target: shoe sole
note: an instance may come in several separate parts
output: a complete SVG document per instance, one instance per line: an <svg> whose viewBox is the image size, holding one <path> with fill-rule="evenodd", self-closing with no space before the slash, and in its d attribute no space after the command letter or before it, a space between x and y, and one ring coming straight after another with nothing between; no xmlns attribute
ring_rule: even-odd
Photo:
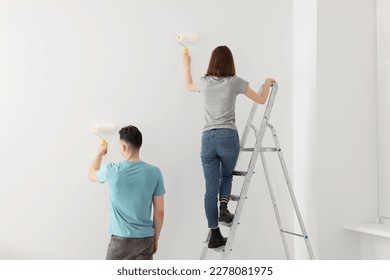
<svg viewBox="0 0 390 280"><path fill-rule="evenodd" d="M226 241L228 240L226 240L222 243L218 243L218 245L214 245L212 246L208 245L208 248L212 249L215 248L222 247L220 246L225 246L226 245ZM219 245L220 244L222 245Z"/></svg>

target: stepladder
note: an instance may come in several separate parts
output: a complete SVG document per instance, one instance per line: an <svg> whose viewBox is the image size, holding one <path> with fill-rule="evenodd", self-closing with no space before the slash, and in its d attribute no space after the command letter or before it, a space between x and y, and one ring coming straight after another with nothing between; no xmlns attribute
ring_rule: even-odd
<svg viewBox="0 0 390 280"><path fill-rule="evenodd" d="M224 223L220 224L229 228L227 239L225 246L211 249L207 246L210 236L210 232L208 233L201 255L200 259L206 259L210 249L221 255L221 259L228 259L230 254L233 249L233 244L239 225L245 202L255 169L258 158L260 156L268 189L284 249L287 260L293 258L286 237L289 235L303 239L310 259L315 259L311 245L294 192L285 161L276 131L273 125L269 122L272 110L278 90L278 84L274 83L271 87L268 100L259 129L254 123L255 116L259 104L254 102L240 140L240 154L245 152L251 154L248 166L246 171L234 171L232 176L243 176L244 180L239 195L231 195L230 200L237 202L233 222L228 224ZM287 192L292 203L299 226L300 232L295 232L284 227L281 215L281 211L279 209L266 158L264 153L276 153L280 162L287 188ZM273 142L272 147L263 147L264 137L268 130L271 133ZM254 147L246 147L246 143L251 130L255 133L255 142Z"/></svg>

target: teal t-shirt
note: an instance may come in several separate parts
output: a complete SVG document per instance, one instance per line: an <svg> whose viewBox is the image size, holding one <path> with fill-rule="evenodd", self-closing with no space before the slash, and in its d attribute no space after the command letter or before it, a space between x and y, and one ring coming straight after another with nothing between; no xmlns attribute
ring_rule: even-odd
<svg viewBox="0 0 390 280"><path fill-rule="evenodd" d="M110 195L110 219L109 232L114 235L132 238L140 238L154 236L154 231L153 222L151 218L152 205L153 197L164 195L165 191L162 175L160 169L142 161L137 162L125 161L117 163L111 163L101 168L97 173L97 177L100 183L108 182Z"/></svg>

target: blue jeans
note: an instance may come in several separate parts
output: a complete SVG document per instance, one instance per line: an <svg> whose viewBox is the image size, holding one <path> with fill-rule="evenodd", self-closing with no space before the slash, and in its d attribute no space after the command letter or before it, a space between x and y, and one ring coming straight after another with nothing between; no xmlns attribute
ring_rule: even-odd
<svg viewBox="0 0 390 280"><path fill-rule="evenodd" d="M232 129L213 129L203 132L201 157L206 186L206 191L204 200L205 210L209 228L214 228L218 226L218 210L217 206L219 193L219 198L226 198L230 199L232 184L232 174L237 161L240 148L239 143L239 139L237 131Z"/></svg>

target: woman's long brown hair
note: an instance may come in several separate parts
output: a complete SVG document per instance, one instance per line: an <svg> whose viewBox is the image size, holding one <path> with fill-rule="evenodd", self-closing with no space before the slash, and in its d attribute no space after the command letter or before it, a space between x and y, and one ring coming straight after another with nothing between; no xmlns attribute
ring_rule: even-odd
<svg viewBox="0 0 390 280"><path fill-rule="evenodd" d="M226 77L235 75L235 68L233 56L230 50L227 46L219 46L213 50L210 60L206 75L207 76Z"/></svg>

